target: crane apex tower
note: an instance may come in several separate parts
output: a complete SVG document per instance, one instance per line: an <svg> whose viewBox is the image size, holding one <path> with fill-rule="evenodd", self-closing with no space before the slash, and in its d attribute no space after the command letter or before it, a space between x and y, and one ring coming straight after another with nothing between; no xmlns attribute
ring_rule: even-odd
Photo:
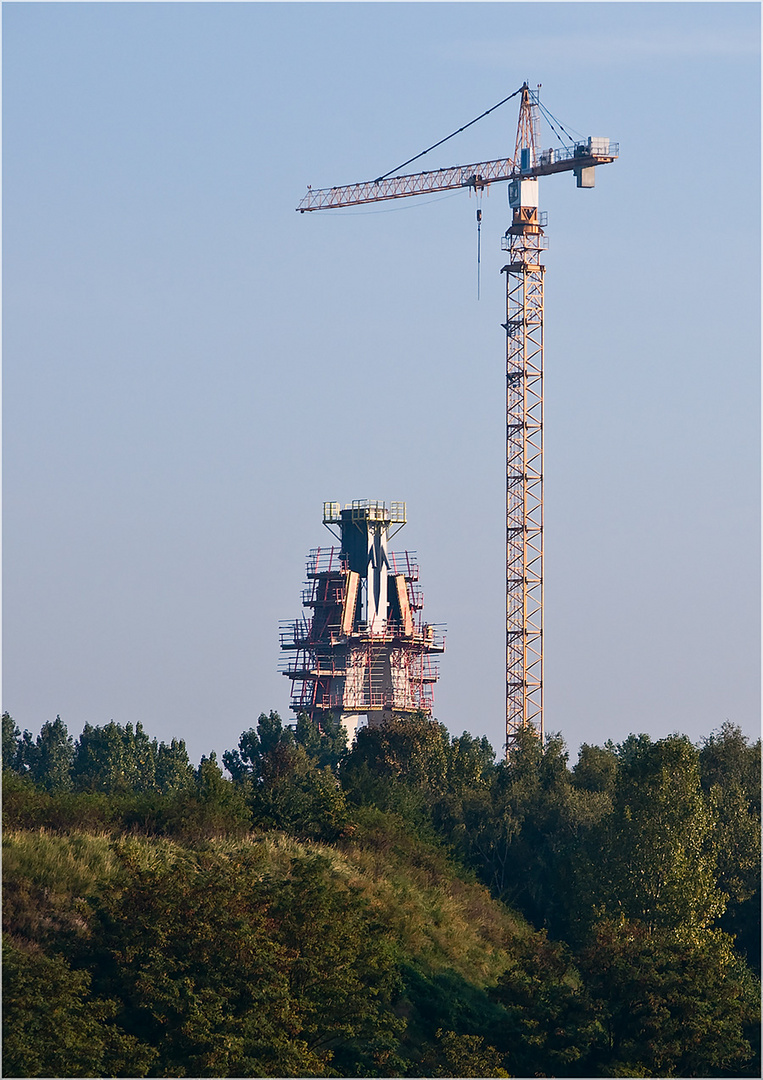
<svg viewBox="0 0 763 1080"><path fill-rule="evenodd" d="M299 620L282 624L280 648L291 653L281 670L292 681L291 708L297 713L333 712L352 737L362 721L376 727L394 718L432 712L432 686L438 677L437 656L444 651L444 637L438 629L422 621L423 597L419 584L419 571L415 552L389 552L388 543L406 523L406 503L359 500L342 507L336 502L324 502L323 522L340 544L311 550L307 560L307 578L301 599L307 612Z"/></svg>

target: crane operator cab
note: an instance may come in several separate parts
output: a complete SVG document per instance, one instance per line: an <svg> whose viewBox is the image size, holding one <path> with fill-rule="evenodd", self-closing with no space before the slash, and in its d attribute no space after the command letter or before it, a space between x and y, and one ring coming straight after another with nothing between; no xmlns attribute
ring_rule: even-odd
<svg viewBox="0 0 763 1080"><path fill-rule="evenodd" d="M509 207L515 209L526 207L538 208L538 179L516 179L509 182L508 190Z"/></svg>

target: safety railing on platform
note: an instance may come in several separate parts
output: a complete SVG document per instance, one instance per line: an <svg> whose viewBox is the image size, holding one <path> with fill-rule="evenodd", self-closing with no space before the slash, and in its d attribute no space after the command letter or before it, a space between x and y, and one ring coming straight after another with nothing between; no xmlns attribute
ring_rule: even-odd
<svg viewBox="0 0 763 1080"><path fill-rule="evenodd" d="M307 576L310 578L318 574L325 574L329 573L346 574L348 566L347 557L343 556L339 547L333 546L326 548L315 548L310 551L307 560Z"/></svg>
<svg viewBox="0 0 763 1080"><path fill-rule="evenodd" d="M392 573L395 575L403 574L408 581L418 581L419 577L419 569L416 552L403 551L401 552L389 552L388 557Z"/></svg>
<svg viewBox="0 0 763 1080"><path fill-rule="evenodd" d="M332 574L317 574L308 580L301 594L302 603L304 607L314 607L320 605L341 605L345 597L346 583L346 575L341 573Z"/></svg>

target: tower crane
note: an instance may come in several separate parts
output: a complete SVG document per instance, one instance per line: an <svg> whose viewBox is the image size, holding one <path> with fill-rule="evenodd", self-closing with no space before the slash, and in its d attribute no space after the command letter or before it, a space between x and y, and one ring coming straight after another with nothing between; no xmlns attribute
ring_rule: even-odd
<svg viewBox="0 0 763 1080"><path fill-rule="evenodd" d="M538 177L572 171L580 188L594 188L596 166L616 161L620 148L605 138L591 137L582 141L573 140L557 149L540 149L540 110L550 116L540 103L538 91L525 84L498 105L520 95L519 116L513 157L409 174L388 174L367 182L322 189L309 189L296 209L300 212L346 207L463 188L481 193L492 183L507 182L512 221L500 245L509 257L502 270L506 277L506 419L506 754L508 758L521 729L529 727L543 739L543 433L544 267L540 254L549 246L545 234L546 214L539 210ZM445 138L397 168L401 169L443 143Z"/></svg>

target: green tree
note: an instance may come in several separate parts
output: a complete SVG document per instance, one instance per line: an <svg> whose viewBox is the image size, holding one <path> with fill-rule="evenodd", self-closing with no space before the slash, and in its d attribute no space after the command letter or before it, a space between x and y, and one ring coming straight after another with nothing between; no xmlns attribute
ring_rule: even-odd
<svg viewBox="0 0 763 1080"><path fill-rule="evenodd" d="M447 785L450 792L461 795L471 791L476 787L488 785L491 781L495 770L495 751L486 737L476 738L465 731L459 736L453 737L446 748L447 768Z"/></svg>
<svg viewBox="0 0 763 1080"><path fill-rule="evenodd" d="M386 928L376 919L360 891L332 869L326 857L317 855L293 860L289 872L275 893L272 912L278 923L278 935L292 958L288 976L290 989L300 1020L300 1034L313 1054L330 1054L331 1071L338 1076L399 1075L400 1061L396 1053L398 1039L405 1025L391 1008L401 985L396 963L396 945Z"/></svg>
<svg viewBox="0 0 763 1080"><path fill-rule="evenodd" d="M86 723L75 747L75 757L72 773L76 789L84 791L101 791L111 794L131 792L144 792L156 790L156 744L149 739L140 722L133 728L130 723L123 726L112 721L100 728Z"/></svg>
<svg viewBox="0 0 763 1080"><path fill-rule="evenodd" d="M578 761L572 770L572 782L579 789L591 792L601 792L613 796L617 782L618 758L616 747L611 742L602 747L583 743L580 749Z"/></svg>
<svg viewBox="0 0 763 1080"><path fill-rule="evenodd" d="M520 1076L553 1075L585 1075L585 1065L596 1036L596 1029L585 987L573 963L569 948L564 943L548 941L544 932L514 942L509 963L490 996L505 1007L506 1017L495 1043L506 1048L508 1066Z"/></svg>
<svg viewBox="0 0 763 1080"><path fill-rule="evenodd" d="M578 961L592 1005L592 1013L604 1034L593 1054L591 1075L703 1077L716 1075L759 1076L760 1060L756 1060L747 1035L759 1024L759 993L749 970L733 952L730 939L720 931L695 930L687 933L661 929L649 931L643 923L602 921Z"/></svg>
<svg viewBox="0 0 763 1080"><path fill-rule="evenodd" d="M275 937L268 915L268 884L257 878L261 863L255 850L239 861L204 852L176 864L145 869L140 864L139 851L126 842L119 848L127 879L123 890L110 889L95 903L93 935L87 958L98 990L119 1001L124 1027L148 1041L158 1052L155 1074L193 1077L295 1075L301 1070L321 1076L324 1061L309 1054L296 1035L290 1007L285 951Z"/></svg>
<svg viewBox="0 0 763 1080"><path fill-rule="evenodd" d="M118 1076L146 1076L156 1054L143 1040L128 1034L116 1024L117 1004L111 999L93 999L90 995L90 978L87 972L72 970L66 960L57 954L49 957L37 951L17 948L5 934L3 941L3 1075L15 1077Z"/></svg>
<svg viewBox="0 0 763 1080"><path fill-rule="evenodd" d="M194 780L194 770L189 760L185 741L173 738L168 745L161 741L156 750L156 757L155 780L159 791L164 794L173 793L188 790Z"/></svg>
<svg viewBox="0 0 763 1080"><path fill-rule="evenodd" d="M412 787L418 787L434 792L447 791L447 777L449 736L444 726L423 716L395 719L379 727L365 727L359 731L354 745L343 771L348 775L365 763L374 775L402 781Z"/></svg>
<svg viewBox="0 0 763 1080"><path fill-rule="evenodd" d="M199 851L167 865L143 866L139 850L128 842L119 847L126 875L121 889L110 889L94 901L93 932L81 961L90 967L97 992L119 1002L124 1030L139 1035L157 1049L156 1074L180 1076L262 1076L379 1075L378 1064L392 1050L400 1024L390 1008L397 978L389 944L359 894L318 857L296 858L278 875L271 873L263 847L255 845L229 855L213 850Z"/></svg>
<svg viewBox="0 0 763 1080"><path fill-rule="evenodd" d="M349 819L349 813L345 797L334 774L329 766L318 768L300 745L289 750L289 771L282 770L268 782L248 788L248 798L255 824L265 829L280 829L295 837L333 842L341 835Z"/></svg>
<svg viewBox="0 0 763 1080"><path fill-rule="evenodd" d="M45 722L36 741L35 752L30 765L30 773L34 781L42 788L52 791L69 791L72 787L71 773L74 760L74 741L58 715L53 723Z"/></svg>
<svg viewBox="0 0 763 1080"><path fill-rule="evenodd" d="M728 905L720 920L720 926L735 937L737 947L755 969L760 970L760 740L750 745L739 727L726 722L718 733L711 734L700 750L700 769L702 786L712 805L715 817L713 844L716 855L719 887L728 895Z"/></svg>
<svg viewBox="0 0 763 1080"><path fill-rule="evenodd" d="M533 732L527 729L520 731L510 759L501 763L497 768L491 789L490 805L482 820L473 821L470 831L471 848L480 876L500 899L519 906L522 911L541 924L544 920L537 904L537 871L548 861L540 856L540 832L547 830L541 803L547 802L545 789L550 786L543 782L544 746ZM546 781L558 771L553 769L545 769Z"/></svg>
<svg viewBox="0 0 763 1080"><path fill-rule="evenodd" d="M255 785L272 781L290 770L294 760L295 738L290 728L284 726L278 713L271 710L270 714L260 713L256 729L250 728L240 736L238 749L223 752L223 764L235 781L242 783L249 782Z"/></svg>
<svg viewBox="0 0 763 1080"><path fill-rule="evenodd" d="M502 1055L492 1046L486 1045L484 1037L459 1033L437 1029L435 1045L429 1047L422 1061L422 1066L427 1076L468 1078L477 1077L507 1077L511 1075L505 1069Z"/></svg>
<svg viewBox="0 0 763 1080"><path fill-rule="evenodd" d="M330 712L321 712L314 720L305 713L298 715L294 736L297 745L303 748L312 762L319 768L329 767L333 772L337 772L347 753L347 733L338 717Z"/></svg>
<svg viewBox="0 0 763 1080"><path fill-rule="evenodd" d="M20 740L20 731L7 711L2 714L2 765L4 770L10 770L15 771L17 767L17 758Z"/></svg>
<svg viewBox="0 0 763 1080"><path fill-rule="evenodd" d="M37 759L37 749L35 740L31 732L25 729L18 743L17 747L15 763L15 771L23 776L31 774Z"/></svg>
<svg viewBox="0 0 763 1080"><path fill-rule="evenodd" d="M488 800L473 795L464 798L464 835L460 844L465 857L496 897L518 908L537 927L545 927L555 936L565 936L583 917L577 889L586 857L585 838L611 807L606 793L584 791L573 784L562 738L552 734L543 743L531 729L520 730L509 760L500 764L494 771Z"/></svg>
<svg viewBox="0 0 763 1080"><path fill-rule="evenodd" d="M723 911L726 898L716 884L716 857L711 840L716 821L710 801L701 790L698 751L685 736L674 735L654 743L645 736L631 737L620 747L620 762L612 812L591 835L591 863L596 875L588 884L592 896L612 915L642 922L648 928L708 927Z"/></svg>
<svg viewBox="0 0 763 1080"><path fill-rule="evenodd" d="M750 744L739 726L726 721L718 733L713 732L705 741L700 751L700 768L703 788L708 792L714 785L739 787L744 793L751 811L760 813L761 772L761 741Z"/></svg>
<svg viewBox="0 0 763 1080"><path fill-rule="evenodd" d="M362 728L341 769L340 778L350 803L361 806L372 805L384 811L399 814L412 831L430 841L445 840L457 851L465 831L463 801L475 790L486 791L494 768L494 753L487 739L474 739L466 733L452 740L444 726L422 715L408 718L398 718L377 728Z"/></svg>
<svg viewBox="0 0 763 1080"><path fill-rule="evenodd" d="M335 759L344 737L331 728L327 734L305 716L299 717L296 734L284 726L278 713L260 714L256 729L249 729L240 736L238 749L224 752L223 760L237 787L246 798L257 826L266 829L282 829L294 837L336 841L346 824L348 815L345 797L329 764L319 767L319 762Z"/></svg>
<svg viewBox="0 0 763 1080"><path fill-rule="evenodd" d="M217 762L216 755L214 751L207 757L203 755L195 772L193 786L190 791L179 791L175 797L174 804L177 808L176 824L182 833L197 838L229 834L240 835L247 831L251 824L251 814L245 798L235 784L225 778Z"/></svg>

